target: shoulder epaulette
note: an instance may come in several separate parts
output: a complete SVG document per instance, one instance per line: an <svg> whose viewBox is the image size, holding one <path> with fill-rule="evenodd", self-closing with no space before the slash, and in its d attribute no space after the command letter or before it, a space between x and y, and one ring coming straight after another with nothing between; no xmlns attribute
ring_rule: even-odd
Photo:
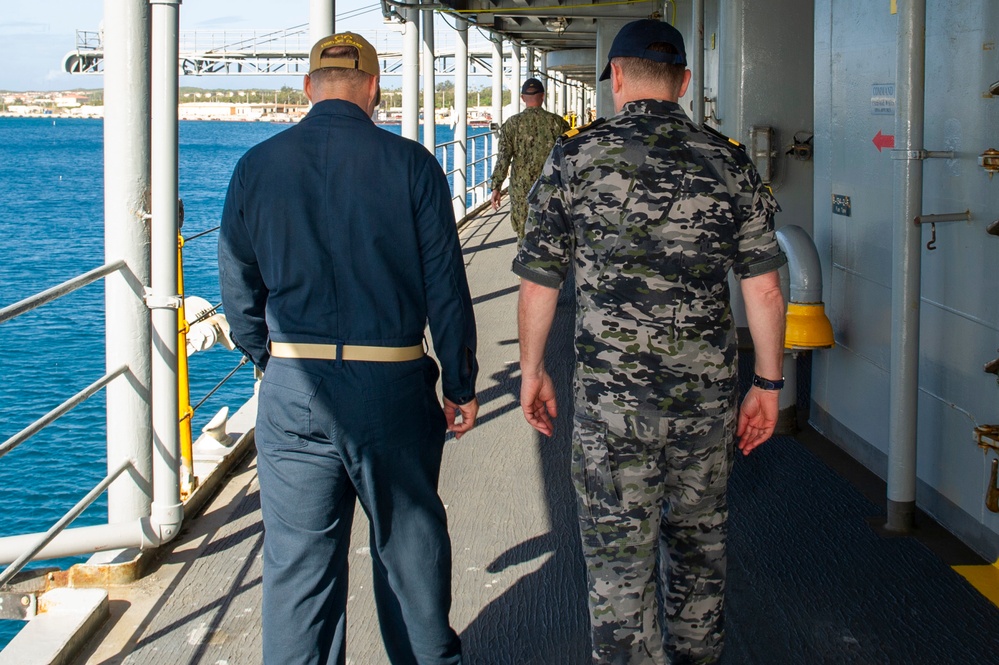
<svg viewBox="0 0 999 665"><path fill-rule="evenodd" d="M740 149L745 150L745 147L739 142L723 134L714 128L704 123L701 127L704 131L717 137Z"/></svg>
<svg viewBox="0 0 999 665"><path fill-rule="evenodd" d="M572 138L581 132L595 127L603 123L606 120L603 118L598 118L590 123L569 130L563 133L561 137L568 138Z"/></svg>

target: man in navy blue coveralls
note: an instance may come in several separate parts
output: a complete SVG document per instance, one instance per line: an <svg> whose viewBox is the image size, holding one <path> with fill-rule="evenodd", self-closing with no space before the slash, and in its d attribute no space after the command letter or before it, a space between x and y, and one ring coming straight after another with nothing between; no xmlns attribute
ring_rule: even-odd
<svg viewBox="0 0 999 665"><path fill-rule="evenodd" d="M377 127L370 119L379 97L377 53L365 39L347 32L320 40L313 49L304 89L314 106L299 124L251 148L236 166L226 198L219 241L219 263L223 305L236 343L264 373L259 392L256 439L264 527L263 648L266 665L345 664L347 560L355 502L358 498L369 519L375 597L383 639L392 664L460 664L462 645L449 623L451 551L444 508L437 491L446 428L459 437L473 427L477 413L474 317L446 179L434 156L418 144ZM442 371L423 351L424 330L428 322ZM439 375L443 385L443 411L435 390Z"/></svg>

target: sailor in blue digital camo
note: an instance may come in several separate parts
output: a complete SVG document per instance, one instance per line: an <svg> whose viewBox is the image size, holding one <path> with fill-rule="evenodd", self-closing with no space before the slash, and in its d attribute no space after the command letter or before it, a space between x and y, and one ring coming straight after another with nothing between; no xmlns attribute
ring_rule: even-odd
<svg viewBox="0 0 999 665"><path fill-rule="evenodd" d="M692 123L676 102L691 74L679 62L683 85L648 99L648 85L627 87L632 69L617 62L647 57L649 44L680 42L671 52L683 55L682 37L668 24L647 20L625 25L611 47L617 115L559 139L530 195L526 236L512 268L522 279L519 310L522 382L521 403L529 423L548 436L556 413L553 388L542 361L558 290L570 269L574 272L576 295L574 411L572 475L577 492L582 542L588 573L594 663L715 663L722 653L728 504L726 490L736 442L744 454L770 437L777 414L777 392L754 387L737 409L737 352L727 275L730 268L740 280L756 350L756 373L779 378L783 330L783 307L776 270L786 262L773 233L773 215L779 208L741 147ZM625 35L642 46L630 51L617 43ZM656 605L657 584L665 606Z"/></svg>
<svg viewBox="0 0 999 665"><path fill-rule="evenodd" d="M530 78L522 85L522 98L527 108L506 121L500 130L497 161L491 177L492 200L494 209L498 208L501 189L509 168L510 172L509 196L510 202L510 220L520 242L523 238L528 206L527 197L531 187L540 174L543 165L557 137L569 129L568 123L559 115L546 111L542 106L545 96L543 86L538 79Z"/></svg>

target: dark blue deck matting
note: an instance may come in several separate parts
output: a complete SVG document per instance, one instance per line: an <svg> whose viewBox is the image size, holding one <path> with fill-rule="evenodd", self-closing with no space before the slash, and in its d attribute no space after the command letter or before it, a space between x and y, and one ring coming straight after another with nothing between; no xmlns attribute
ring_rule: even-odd
<svg viewBox="0 0 999 665"><path fill-rule="evenodd" d="M726 663L807 664L813 663L930 664L999 664L999 610L921 543L912 538L880 537L869 525L866 518L884 515L884 508L873 504L790 437L777 437L738 463L730 487L731 523Z"/></svg>
<svg viewBox="0 0 999 665"><path fill-rule="evenodd" d="M867 519L885 515L883 506L874 504L792 437L776 437L746 458L739 455L730 486L729 588L727 601L725 665L810 665L842 663L864 665L999 665L999 610L914 537L882 537L869 526ZM532 663L578 665L587 662L584 577L577 536L571 524L575 510L569 478L569 415L563 406L553 439L538 441L554 530L544 548L556 552L537 588L512 602L521 611L544 619L537 631L509 645L513 658L477 653L475 626L464 634L476 663ZM562 291L546 361L558 387L560 405L570 405L572 310L571 296ZM539 604L559 603L561 616L553 621L551 611L539 611ZM751 356L742 356L742 374L752 371ZM519 391L519 382L511 381L510 392Z"/></svg>

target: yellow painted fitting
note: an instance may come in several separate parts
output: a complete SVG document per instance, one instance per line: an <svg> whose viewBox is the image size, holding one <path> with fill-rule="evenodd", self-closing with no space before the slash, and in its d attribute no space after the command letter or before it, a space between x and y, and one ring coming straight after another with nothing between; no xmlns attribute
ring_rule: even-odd
<svg viewBox="0 0 999 665"><path fill-rule="evenodd" d="M999 560L991 565L971 565L953 566L954 570L961 575L984 596L999 608Z"/></svg>
<svg viewBox="0 0 999 665"><path fill-rule="evenodd" d="M788 303L786 319L785 348L790 349L806 349L829 348L834 345L834 340L832 326L824 311L824 305L820 303L803 304L799 303Z"/></svg>
<svg viewBox="0 0 999 665"><path fill-rule="evenodd" d="M189 369L186 348L189 329L183 304L184 291L183 264L183 254L184 238L178 234L177 264L178 268L178 293L181 297L181 304L178 310L178 352L177 356L179 440L181 457L180 480L182 498L186 498L195 487L196 481L193 472L193 445L192 426L193 410L190 403Z"/></svg>

